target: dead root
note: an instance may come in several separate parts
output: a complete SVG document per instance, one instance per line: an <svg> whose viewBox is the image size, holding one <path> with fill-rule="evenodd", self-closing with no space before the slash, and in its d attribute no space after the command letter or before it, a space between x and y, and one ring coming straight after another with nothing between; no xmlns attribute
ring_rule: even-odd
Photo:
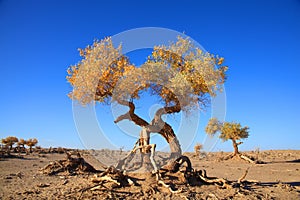
<svg viewBox="0 0 300 200"><path fill-rule="evenodd" d="M67 158L63 160L60 160L51 162L43 168L39 170L41 171L41 172L48 175L53 175L57 174L61 172L67 172L70 174L84 172L97 172L97 170L91 165L84 160L84 157L83 159L78 151L77 156L75 159L70 153L67 152Z"/></svg>
<svg viewBox="0 0 300 200"><path fill-rule="evenodd" d="M191 163L188 157L186 156L181 156L172 163L163 167L160 172L161 172L162 177L168 176L168 173L171 173L173 176L175 172L183 175L180 177L184 177L184 184L187 184L193 186L199 186L205 184L215 185L219 187L224 189L239 188L242 186L247 175L249 170L249 168L248 167L243 175L236 181L230 181L223 178L212 177L208 177L206 173L206 170L194 170L191 165ZM163 186L167 187L167 185L166 184L162 184L164 180L162 180L158 182ZM173 191L169 190L173 193L174 193L174 188ZM247 182L246 180L245 183Z"/></svg>
<svg viewBox="0 0 300 200"><path fill-rule="evenodd" d="M186 184L192 186L211 185L215 185L221 188L225 189L229 189L236 188L241 186L248 173L249 167L245 172L237 181L229 181L225 179L221 178L213 177L208 177L205 170L194 170L188 157L186 156L182 156L165 166L160 169L158 173L156 185L165 188L172 194L182 193L184 190L176 188L176 184L172 182L166 183L166 178L167 180L169 175L177 178L183 182L180 184ZM113 188L117 188L135 186L140 186L134 179L130 177L123 171L111 166L104 171L100 174L96 174L91 180L93 183L97 183L94 186L87 188L92 191L97 190L102 190L106 187L106 190L112 190ZM110 183L110 189L104 184Z"/></svg>
<svg viewBox="0 0 300 200"><path fill-rule="evenodd" d="M156 182L152 183L158 187L166 188L171 194L177 194L185 192L180 188L180 185L192 186L211 185L215 185L223 189L242 188L243 184L246 184L245 179L248 173L249 167L245 172L237 181L229 181L222 178L212 177L208 177L205 170L197 170L193 169L190 159L186 156L182 156L164 166L152 175L156 175ZM91 186L78 190L80 198L85 191L108 191L117 193L120 188L136 186L141 186L136 178L130 176L123 170L112 166L108 167L105 167L105 171L99 171L97 170L83 159L79 153L75 159L71 154L67 153L67 159L52 162L40 170L45 174L52 175L62 172L76 173L81 172L91 172L96 174L91 178L92 186Z"/></svg>
<svg viewBox="0 0 300 200"><path fill-rule="evenodd" d="M174 194L179 193L181 193L183 191L180 189L175 190L170 184L166 184L164 181L160 180L158 182L158 185L161 185L166 188L169 189L170 192Z"/></svg>
<svg viewBox="0 0 300 200"><path fill-rule="evenodd" d="M112 166L108 168L102 173L100 175L96 174L95 175L91 180L92 182L100 184L99 185L99 186L106 182L110 182L115 184L118 187L122 187L135 185L135 182L123 171L121 171Z"/></svg>

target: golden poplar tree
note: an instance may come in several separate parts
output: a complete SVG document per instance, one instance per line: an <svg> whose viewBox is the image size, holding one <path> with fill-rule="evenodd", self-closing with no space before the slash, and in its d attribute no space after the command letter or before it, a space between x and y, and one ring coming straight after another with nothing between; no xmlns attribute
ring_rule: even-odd
<svg viewBox="0 0 300 200"><path fill-rule="evenodd" d="M122 53L122 46L114 47L111 38L110 37L97 41L83 49L78 49L82 58L77 64L69 67L67 79L73 88L73 91L68 94L70 98L79 102L83 105L96 102L107 104L112 102L116 102L129 108L128 112L118 117L115 121L115 124L123 120L129 120L141 127L146 127L148 132L157 132L169 143L172 155L177 156L181 155L181 148L173 129L168 123L163 120L162 115L177 113L182 111L187 113L192 109L199 109L200 105L206 107L209 102L209 96L215 96L217 91L221 91L222 85L226 78L226 74L227 67L223 65L224 59L220 57L203 51L193 45L189 38L178 37L177 41L166 46L154 46L152 52L148 57L145 63L138 67L130 62L130 58ZM141 94L146 92L159 98L157 99L164 104L163 108L157 110L152 120L148 121L139 116L136 112L135 107L135 103L140 100Z"/></svg>

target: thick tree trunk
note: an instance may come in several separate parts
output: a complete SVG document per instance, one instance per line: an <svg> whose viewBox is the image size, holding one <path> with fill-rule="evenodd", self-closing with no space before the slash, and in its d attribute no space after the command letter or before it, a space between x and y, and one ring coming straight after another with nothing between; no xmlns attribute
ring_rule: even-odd
<svg viewBox="0 0 300 200"><path fill-rule="evenodd" d="M153 167L150 158L150 150L148 149L142 148L140 149L141 157L141 166L140 171L152 171L153 169ZM139 144L139 146L146 146L150 144L150 133L146 130L148 129L143 128L140 133Z"/></svg>
<svg viewBox="0 0 300 200"><path fill-rule="evenodd" d="M165 138L168 143L170 147L171 154L170 158L174 158L175 159L181 156L182 152L180 144L172 128L169 124L165 123L165 126L159 131L159 135L160 134Z"/></svg>
<svg viewBox="0 0 300 200"><path fill-rule="evenodd" d="M174 132L172 127L167 123L162 120L162 115L166 114L170 114L182 111L178 102L175 106L166 107L158 109L156 113L155 114L154 119L149 123L134 113L135 111L135 106L133 102L123 101L119 100L118 103L129 107L129 111L126 113L118 117L114 122L117 123L125 119L130 120L136 124L136 125L147 128L148 132L153 133L158 133L164 137L169 144L170 146L171 154L170 158L174 158L175 159L181 156L182 153L180 145L178 140ZM148 161L148 158L144 158L147 159Z"/></svg>
<svg viewBox="0 0 300 200"><path fill-rule="evenodd" d="M156 127L153 129L159 129L158 132L160 134L164 137L169 144L170 146L171 154L170 158L172 158L176 159L181 156L182 152L179 142L175 134L173 129L169 124L162 120L162 115L167 114L177 113L181 111L181 108L179 103L177 100L176 105L168 107L161 108L156 111L154 118L151 122L150 125Z"/></svg>
<svg viewBox="0 0 300 200"><path fill-rule="evenodd" d="M239 144L235 141L237 140L232 139L233 146L234 148L234 152L233 156L235 156L239 154L238 147Z"/></svg>
<svg viewBox="0 0 300 200"><path fill-rule="evenodd" d="M150 159L150 153L141 153L141 166L139 170L139 171L144 172L149 172L153 171L153 167Z"/></svg>

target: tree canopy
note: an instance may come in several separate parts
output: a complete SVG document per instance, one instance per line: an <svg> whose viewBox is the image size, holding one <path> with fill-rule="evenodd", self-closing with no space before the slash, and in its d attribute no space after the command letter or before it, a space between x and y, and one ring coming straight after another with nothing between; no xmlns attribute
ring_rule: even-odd
<svg viewBox="0 0 300 200"><path fill-rule="evenodd" d="M167 46L154 46L152 54L148 56L147 60L142 66L138 67L131 64L129 58L122 54L122 46L114 47L111 38L109 37L102 40L94 42L92 46L88 46L84 49L79 49L82 60L68 69L68 74L67 79L73 87L73 91L68 96L84 105L95 101L99 102L110 103L111 97L114 95L116 101L132 99L139 99L141 92L149 91L153 95L159 96L166 106L177 104L180 97L188 98L189 100L193 99L204 104L208 103L205 100L207 94L214 96L226 79L225 73L228 67L222 65L224 58L205 52L193 45L189 38L178 37L178 41ZM180 106L180 110L192 106L195 101L187 101Z"/></svg>
<svg viewBox="0 0 300 200"><path fill-rule="evenodd" d="M31 139L26 140L26 145L29 146L30 150L31 153L32 151L32 147L36 145L38 142L39 141L35 138L31 138Z"/></svg>
<svg viewBox="0 0 300 200"><path fill-rule="evenodd" d="M35 146L38 142L39 141L35 138L31 139L26 140L26 145L30 147Z"/></svg>
<svg viewBox="0 0 300 200"><path fill-rule="evenodd" d="M224 141L226 141L230 139L235 141L238 140L248 138L249 134L249 127L245 126L246 127L242 127L240 123L232 122L225 122L223 123L219 121L215 118L212 118L208 123L205 130L209 135L213 135L217 133L218 131L220 132L220 136L219 137Z"/></svg>
<svg viewBox="0 0 300 200"><path fill-rule="evenodd" d="M5 145L9 146L11 149L13 145L18 142L18 138L13 136L9 136L7 137L2 139L1 142L2 143Z"/></svg>
<svg viewBox="0 0 300 200"><path fill-rule="evenodd" d="M24 147L25 143L26 145L26 140L25 140L22 138L21 137L17 143L18 146L20 146Z"/></svg>

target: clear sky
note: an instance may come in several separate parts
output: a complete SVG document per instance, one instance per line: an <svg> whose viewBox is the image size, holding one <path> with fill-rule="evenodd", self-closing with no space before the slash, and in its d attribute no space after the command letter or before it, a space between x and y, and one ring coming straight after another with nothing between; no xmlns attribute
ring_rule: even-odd
<svg viewBox="0 0 300 200"><path fill-rule="evenodd" d="M0 5L0 132L0 138L12 135L26 139L34 137L38 138L41 146L64 146L76 148L84 148L73 120L72 102L66 95L72 89L65 79L68 66L79 61L78 49L92 43L95 38L100 39L130 29L142 27L161 27L183 32L198 42L209 52L223 56L229 68L228 79L225 85L226 91L226 121L237 121L250 127L250 136L241 147L241 150L268 149L300 149L300 108L299 104L300 94L300 0L293 0L263 1L265 0L225 1L154 1L102 1L26 0L1 0ZM118 139L123 133L105 115L110 115L110 107L104 108L97 106L98 119L119 146L131 147L134 140L127 141ZM197 135L192 143L203 142L204 128L210 115L208 112L201 117ZM215 150L231 151L231 142L223 143L219 142Z"/></svg>

